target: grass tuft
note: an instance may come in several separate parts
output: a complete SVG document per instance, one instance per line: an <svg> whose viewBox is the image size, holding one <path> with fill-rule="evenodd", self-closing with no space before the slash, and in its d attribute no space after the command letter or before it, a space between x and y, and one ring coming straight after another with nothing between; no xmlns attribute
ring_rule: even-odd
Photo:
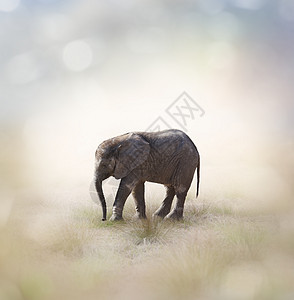
<svg viewBox="0 0 294 300"><path fill-rule="evenodd" d="M64 298L83 299L135 299L140 295L140 299L271 299L284 298L294 292L293 235L293 215L289 214L286 221L271 216L247 214L243 211L236 211L230 207L200 202L187 201L183 221L175 222L158 219L152 219L151 214L158 208L158 203L150 203L147 208L147 220L133 219L134 209L133 203L126 205L124 213L125 222L101 222L101 211L99 206L74 203L73 208L68 210L42 210L33 203L26 205L26 214L12 213L8 226L0 231L0 299L42 299L47 300Z"/></svg>
<svg viewBox="0 0 294 300"><path fill-rule="evenodd" d="M171 225L166 222L161 220L151 219L147 219L145 220L139 220L128 223L124 230L127 234L134 242L137 245L144 244L144 245L148 244L157 243L164 243L168 241L169 235L173 229Z"/></svg>

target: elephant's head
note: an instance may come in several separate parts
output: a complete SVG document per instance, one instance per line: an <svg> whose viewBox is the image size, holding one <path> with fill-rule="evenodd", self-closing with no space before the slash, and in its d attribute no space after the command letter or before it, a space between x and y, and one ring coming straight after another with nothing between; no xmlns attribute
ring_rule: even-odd
<svg viewBox="0 0 294 300"><path fill-rule="evenodd" d="M97 149L95 155L95 186L102 206L103 214L102 221L106 220L106 216L107 212L105 199L102 188L102 181L113 175L117 180L125 177L133 170L147 159L150 151L150 147L148 142L137 134L131 133L116 138L104 141Z"/></svg>

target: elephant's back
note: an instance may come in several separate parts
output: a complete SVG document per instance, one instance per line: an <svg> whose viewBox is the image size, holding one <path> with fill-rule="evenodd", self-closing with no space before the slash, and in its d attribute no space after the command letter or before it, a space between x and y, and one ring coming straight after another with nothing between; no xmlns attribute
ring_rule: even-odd
<svg viewBox="0 0 294 300"><path fill-rule="evenodd" d="M181 151L187 151L193 155L197 155L198 151L195 145L191 139L187 134L180 130L174 129L169 129L169 130L147 133L143 136L152 147L159 150L162 153L167 153L171 154L172 152Z"/></svg>
<svg viewBox="0 0 294 300"><path fill-rule="evenodd" d="M168 130L159 132L147 134L144 138L150 145L150 155L148 161L146 162L149 175L147 181L149 181L174 184L178 173L183 169L184 169L193 176L198 160L198 151L191 139L183 132L179 130ZM191 169L191 172L187 171Z"/></svg>

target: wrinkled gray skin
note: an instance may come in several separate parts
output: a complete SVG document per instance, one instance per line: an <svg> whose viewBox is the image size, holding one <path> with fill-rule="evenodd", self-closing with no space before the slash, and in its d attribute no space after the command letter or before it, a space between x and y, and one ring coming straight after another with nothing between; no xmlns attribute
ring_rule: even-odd
<svg viewBox="0 0 294 300"><path fill-rule="evenodd" d="M127 198L131 192L135 200L136 209L136 213L139 218L146 218L145 210L144 187L144 182L146 181L164 184L166 188L166 195L161 205L154 215L164 218L171 218L179 220L183 217L183 212L185 199L193 178L196 167L197 169L197 197L199 192L200 158L196 147L189 137L183 131L171 129L159 132L137 132L129 133L107 140L100 144L95 153L95 186L102 206L103 214L102 221L106 220L106 207L105 200L102 188L102 181L111 176L121 180L115 199L113 206L113 212L110 220L121 220L124 205ZM174 209L170 212L173 199L176 194L176 204Z"/></svg>

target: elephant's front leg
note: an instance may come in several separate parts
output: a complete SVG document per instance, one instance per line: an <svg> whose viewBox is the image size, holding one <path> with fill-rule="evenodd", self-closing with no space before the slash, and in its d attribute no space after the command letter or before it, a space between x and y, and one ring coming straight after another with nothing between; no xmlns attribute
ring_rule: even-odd
<svg viewBox="0 0 294 300"><path fill-rule="evenodd" d="M121 180L118 191L117 192L113 206L113 212L110 221L123 220L122 216L123 208L127 198L136 184L137 183L126 177Z"/></svg>
<svg viewBox="0 0 294 300"><path fill-rule="evenodd" d="M145 219L146 217L146 211L144 193L145 189L144 188L144 182L139 182L135 187L133 190L132 194L134 198L136 207L136 214L141 220L142 218Z"/></svg>

